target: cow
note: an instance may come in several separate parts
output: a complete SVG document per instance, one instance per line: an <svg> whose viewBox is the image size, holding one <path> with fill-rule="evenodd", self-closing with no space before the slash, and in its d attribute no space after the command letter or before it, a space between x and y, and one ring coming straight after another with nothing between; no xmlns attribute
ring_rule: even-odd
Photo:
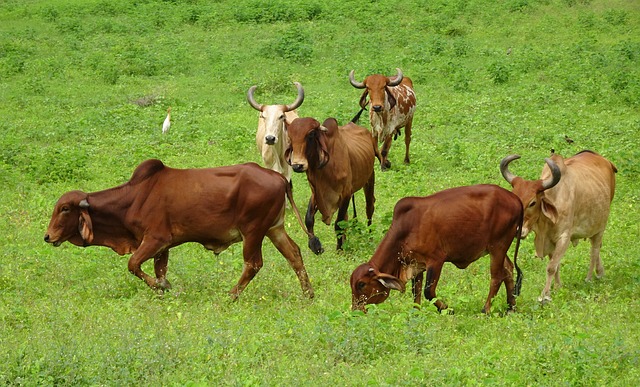
<svg viewBox="0 0 640 387"><path fill-rule="evenodd" d="M355 80L354 74L355 70L351 71L349 75L350 82L353 87L360 89L365 89L359 101L360 107L364 110L367 104L367 95L369 99L370 107L369 115L372 134L382 146L381 151L376 148L376 155L380 162L382 172L388 169L392 166L388 158L388 153L393 139L400 135L403 127L405 132L405 154L404 163L410 163L409 150L412 133L412 124L416 103L416 98L411 79L404 76L400 69L396 68L397 73L396 77L389 77L379 74L370 75L361 82Z"/></svg>
<svg viewBox="0 0 640 387"><path fill-rule="evenodd" d="M285 122L290 122L299 116L295 110L304 102L304 90L300 83L294 82L298 92L297 98L292 104L286 105L266 105L260 104L255 101L254 94L257 86L252 86L247 93L247 101L252 107L260 112L259 117L256 138L257 147L261 154L265 167L280 173L284 175L290 183L292 174L291 168L286 162L284 158L284 153L289 144L289 139L285 131Z"/></svg>
<svg viewBox="0 0 640 387"><path fill-rule="evenodd" d="M172 287L166 277L170 248L188 242L197 242L217 255L234 243L243 242L244 267L239 281L229 293L235 301L263 265L262 254L262 241L266 235L287 260L299 279L304 294L310 298L314 295L299 248L286 232L284 226L285 196L289 198L300 226L304 229L301 216L294 204L290 186L282 175L253 163L204 169L176 169L165 166L160 160L152 159L143 162L136 168L130 180L119 186L101 191L88 193L77 190L64 193L56 203L44 240L56 247L66 241L78 246L107 246L120 255L132 253L128 263L129 271L144 281L148 286L162 292ZM141 264L154 257L155 278L142 271Z"/></svg>
<svg viewBox="0 0 640 387"><path fill-rule="evenodd" d="M414 303L420 306L423 275L426 270L425 299L433 302L439 312L448 308L447 304L436 298L436 289L444 262L450 262L462 270L484 255L490 254L490 265L491 279L488 297L481 312L490 313L491 303L503 282L506 286L508 311L515 309L516 297L520 293L522 274L517 264L519 241L517 237L523 218L522 204L516 195L496 185L484 184L446 189L425 197L406 197L399 200L395 206L391 225L369 261L358 266L351 275L352 309L365 311L366 304L379 304L387 299L391 290L405 291L406 283L412 278ZM515 237L516 241L514 260L517 276L514 283L513 274L514 265L506 255Z"/></svg>
<svg viewBox="0 0 640 387"><path fill-rule="evenodd" d="M317 254L321 254L324 250L318 238L314 234L314 218L317 211L321 213L323 222L329 226L334 213L338 211L334 227L337 234L337 249L341 250L345 238L342 222L346 220L349 201L357 190L364 189L368 224L371 225L375 201L374 190L375 178L374 169L376 144L368 130L351 122L344 126L338 127L337 121L333 118L326 119L321 126L313 117L296 118L286 127L291 142L284 156L295 173L305 172L311 189L311 194L305 219L305 223L309 233L314 236L309 238L309 248Z"/></svg>
<svg viewBox="0 0 640 387"><path fill-rule="evenodd" d="M605 158L591 151L584 151L566 159L552 151L551 158L545 158L545 163L539 180L526 180L511 173L508 166L514 160L519 159L520 155L510 155L501 160L500 167L502 175L522 202L525 209L522 237L526 237L531 230L535 232L534 243L537 257L549 256L546 282L538 301L544 304L551 301L550 293L552 282L555 277L555 285L560 287L561 283L559 274L560 262L571 242L575 247L580 239L591 239L590 264L586 280L591 280L594 269L598 278L604 275L604 269L600 255L603 235L610 211L610 205L614 196L616 167Z"/></svg>

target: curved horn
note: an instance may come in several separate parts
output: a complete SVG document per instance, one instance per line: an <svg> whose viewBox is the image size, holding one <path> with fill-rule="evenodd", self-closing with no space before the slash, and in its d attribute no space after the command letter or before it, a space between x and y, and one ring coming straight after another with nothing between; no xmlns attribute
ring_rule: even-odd
<svg viewBox="0 0 640 387"><path fill-rule="evenodd" d="M247 100L250 105L255 109L259 111L263 111L262 110L263 105L257 103L254 98L254 94L255 90L257 87L257 85L251 86L247 93Z"/></svg>
<svg viewBox="0 0 640 387"><path fill-rule="evenodd" d="M298 94L295 101L291 104L290 105L286 105L286 107L285 111L287 112L293 110L297 108L303 103L304 99L304 90L300 83L298 82L294 82L295 86L297 87L298 93Z"/></svg>
<svg viewBox="0 0 640 387"><path fill-rule="evenodd" d="M546 179L542 183L542 188L545 190L549 189L555 186L560 180L561 176L561 172L559 168L555 162L549 158L545 158L545 161L551 170L552 176Z"/></svg>
<svg viewBox="0 0 640 387"><path fill-rule="evenodd" d="M359 82L355 80L354 76L355 70L351 70L351 71L349 74L349 79L352 86L359 89L363 89L366 87L364 83L365 82Z"/></svg>
<svg viewBox="0 0 640 387"><path fill-rule="evenodd" d="M520 158L520 156L518 155L513 154L506 157L501 160L500 165L500 170L503 176L507 182L511 184L512 182L517 176L511 173L508 168L508 164L512 161Z"/></svg>
<svg viewBox="0 0 640 387"><path fill-rule="evenodd" d="M396 86L400 84L402 82L403 78L403 74L400 68L396 68L397 73L396 78L394 81L389 80L391 81L388 82L388 86Z"/></svg>
<svg viewBox="0 0 640 387"><path fill-rule="evenodd" d="M87 200L88 199L84 199L80 201L79 206L80 208L84 209L88 209L90 206Z"/></svg>

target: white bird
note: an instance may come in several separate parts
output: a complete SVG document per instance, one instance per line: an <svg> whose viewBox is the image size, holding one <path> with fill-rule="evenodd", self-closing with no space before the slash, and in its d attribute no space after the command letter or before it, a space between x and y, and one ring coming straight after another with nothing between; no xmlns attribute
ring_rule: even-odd
<svg viewBox="0 0 640 387"><path fill-rule="evenodd" d="M170 117L171 113L171 108L170 106L167 110L167 115L163 123L162 129L162 133L164 134L167 133L171 125Z"/></svg>

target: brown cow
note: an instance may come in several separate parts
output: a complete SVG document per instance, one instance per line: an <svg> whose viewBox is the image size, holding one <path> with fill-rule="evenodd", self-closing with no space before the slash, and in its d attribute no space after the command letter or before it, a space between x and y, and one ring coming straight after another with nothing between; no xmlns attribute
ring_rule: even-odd
<svg viewBox="0 0 640 387"><path fill-rule="evenodd" d="M535 232L535 248L537 257L549 256L546 284L538 301L544 303L551 301L550 290L554 277L556 286L561 286L559 272L560 262L570 243L575 246L579 240L589 238L591 242L590 265L586 280L590 281L594 268L598 278L605 274L600 255L602 239L610 211L610 205L614 197L616 168L610 161L592 151L584 151L564 160L560 155L554 154L547 159L539 180L525 180L512 174L508 168L510 162L521 157L517 155L506 156L499 165L503 176L512 186L514 193L520 198L525 209L524 222L522 234L523 239L531 231Z"/></svg>
<svg viewBox="0 0 640 387"><path fill-rule="evenodd" d="M335 118L327 118L321 126L314 118L296 118L287 128L291 143L285 154L287 161L292 167L293 171L300 173L305 172L312 191L305 219L307 230L313 235L315 213L319 210L322 215L322 221L328 225L337 209L338 213L334 227L338 234L337 249L341 249L345 238L340 222L346 220L349 201L355 192L364 187L368 225L370 225L374 209L374 187L375 177L373 165L375 161L375 142L366 129L352 123L339 127ZM312 236L309 241L309 247L317 254L324 252L318 237Z"/></svg>
<svg viewBox="0 0 640 387"><path fill-rule="evenodd" d="M378 74L370 75L361 82L355 81L353 69L349 75L350 83L356 88L365 90L361 96L359 104L363 110L367 103L367 95L369 98L371 107L369 114L372 134L378 141L383 143L382 150L376 153L381 165L381 169L384 171L390 168L391 164L387 157L392 141L401 133L400 129L404 127L405 131L405 154L404 163L410 163L409 150L412 134L411 130L413 117L416 104L416 98L411 79L403 76L402 70L396 68L397 74L394 78Z"/></svg>
<svg viewBox="0 0 640 387"><path fill-rule="evenodd" d="M515 297L519 294L522 280L521 272L517 265L518 239L515 246L514 261L518 277L514 284L513 275L513 264L506 254L521 225L524 212L518 196L496 185L475 185L444 190L426 197L409 197L399 200L394 209L392 224L370 260L356 268L351 275L352 305L353 310L365 310L365 304L377 304L386 300L391 289L404 292L407 281L415 278L413 289L414 303L420 304L423 272L428 273L424 293L427 300L436 299L436 288L444 262L451 262L461 270L488 253L491 257L490 269L491 279L489 294L482 311L490 313L491 302L504 281L506 287L508 307L511 311L516 305ZM439 311L448 308L445 303L437 299L434 303Z"/></svg>
<svg viewBox="0 0 640 387"><path fill-rule="evenodd" d="M146 282L153 289L165 290L171 288L166 276L170 248L186 242L196 242L218 254L236 242L243 242L244 268L238 284L229 292L234 301L262 267L262 241L266 235L289 262L298 277L305 295L314 297L299 248L284 230L285 196L289 198L299 223L304 228L301 217L293 202L290 186L282 175L252 163L208 169L175 169L167 167L160 161L152 159L142 163L137 167L129 181L117 187L93 193L74 191L67 192L56 203L44 240L56 247L66 241L82 247L93 245L110 247L120 255L133 253L128 262L129 271ZM155 279L141 270L142 263L154 257Z"/></svg>

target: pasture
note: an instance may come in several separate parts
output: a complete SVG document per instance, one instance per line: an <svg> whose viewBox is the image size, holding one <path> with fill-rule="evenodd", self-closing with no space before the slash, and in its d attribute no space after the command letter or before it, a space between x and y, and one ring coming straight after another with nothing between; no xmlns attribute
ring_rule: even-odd
<svg viewBox="0 0 640 387"><path fill-rule="evenodd" d="M535 0L473 1L187 0L7 0L0 3L0 309L0 385L526 385L631 386L640 382L640 245L640 2L624 0ZM326 248L324 254L315 257L291 212L287 212L287 231L300 247L316 297L305 299L289 264L268 241L264 242L264 266L235 303L228 296L242 269L242 247L239 243L217 256L194 243L172 248L167 277L174 289L160 296L127 271L127 258L103 247L50 246L42 240L56 200L68 190L98 191L124 183L141 161L154 157L175 168L212 167L261 160L254 140L259 116L246 100L246 91L254 84L260 103L291 103L296 97L295 80L303 85L306 98L297 113L320 120L333 116L343 125L357 113L361 92L349 84L348 72L394 74L396 66L412 79L417 97L410 165L403 164L404 144L401 137L390 148L391 169L383 174L376 165L376 207L371 228L366 228L363 193L355 194L360 219L349 222L344 250L336 253L334 231L316 218L316 232ZM546 278L546 261L535 258L532 235L521 243L518 262L525 275L516 313L506 315L506 297L502 286L487 317L480 313L490 283L487 256L463 271L445 264L437 293L456 313L439 315L429 302L414 309L410 292L393 292L385 303L370 308L367 314L351 311L350 273L369 259L389 226L394 204L404 196L424 196L449 187L490 182L509 189L497 166L505 155L516 153L523 157L511 167L520 177L537 178L551 149L567 157L587 148L602 154L617 166L617 188L601 252L605 268L605 278L585 283L590 245L586 241L568 249L561 266L562 288L552 290L552 302L542 307L537 300ZM304 173L292 177L297 207L304 213L310 192ZM163 135L161 129L167 108L171 106L171 130ZM369 127L365 113L359 124Z"/></svg>

